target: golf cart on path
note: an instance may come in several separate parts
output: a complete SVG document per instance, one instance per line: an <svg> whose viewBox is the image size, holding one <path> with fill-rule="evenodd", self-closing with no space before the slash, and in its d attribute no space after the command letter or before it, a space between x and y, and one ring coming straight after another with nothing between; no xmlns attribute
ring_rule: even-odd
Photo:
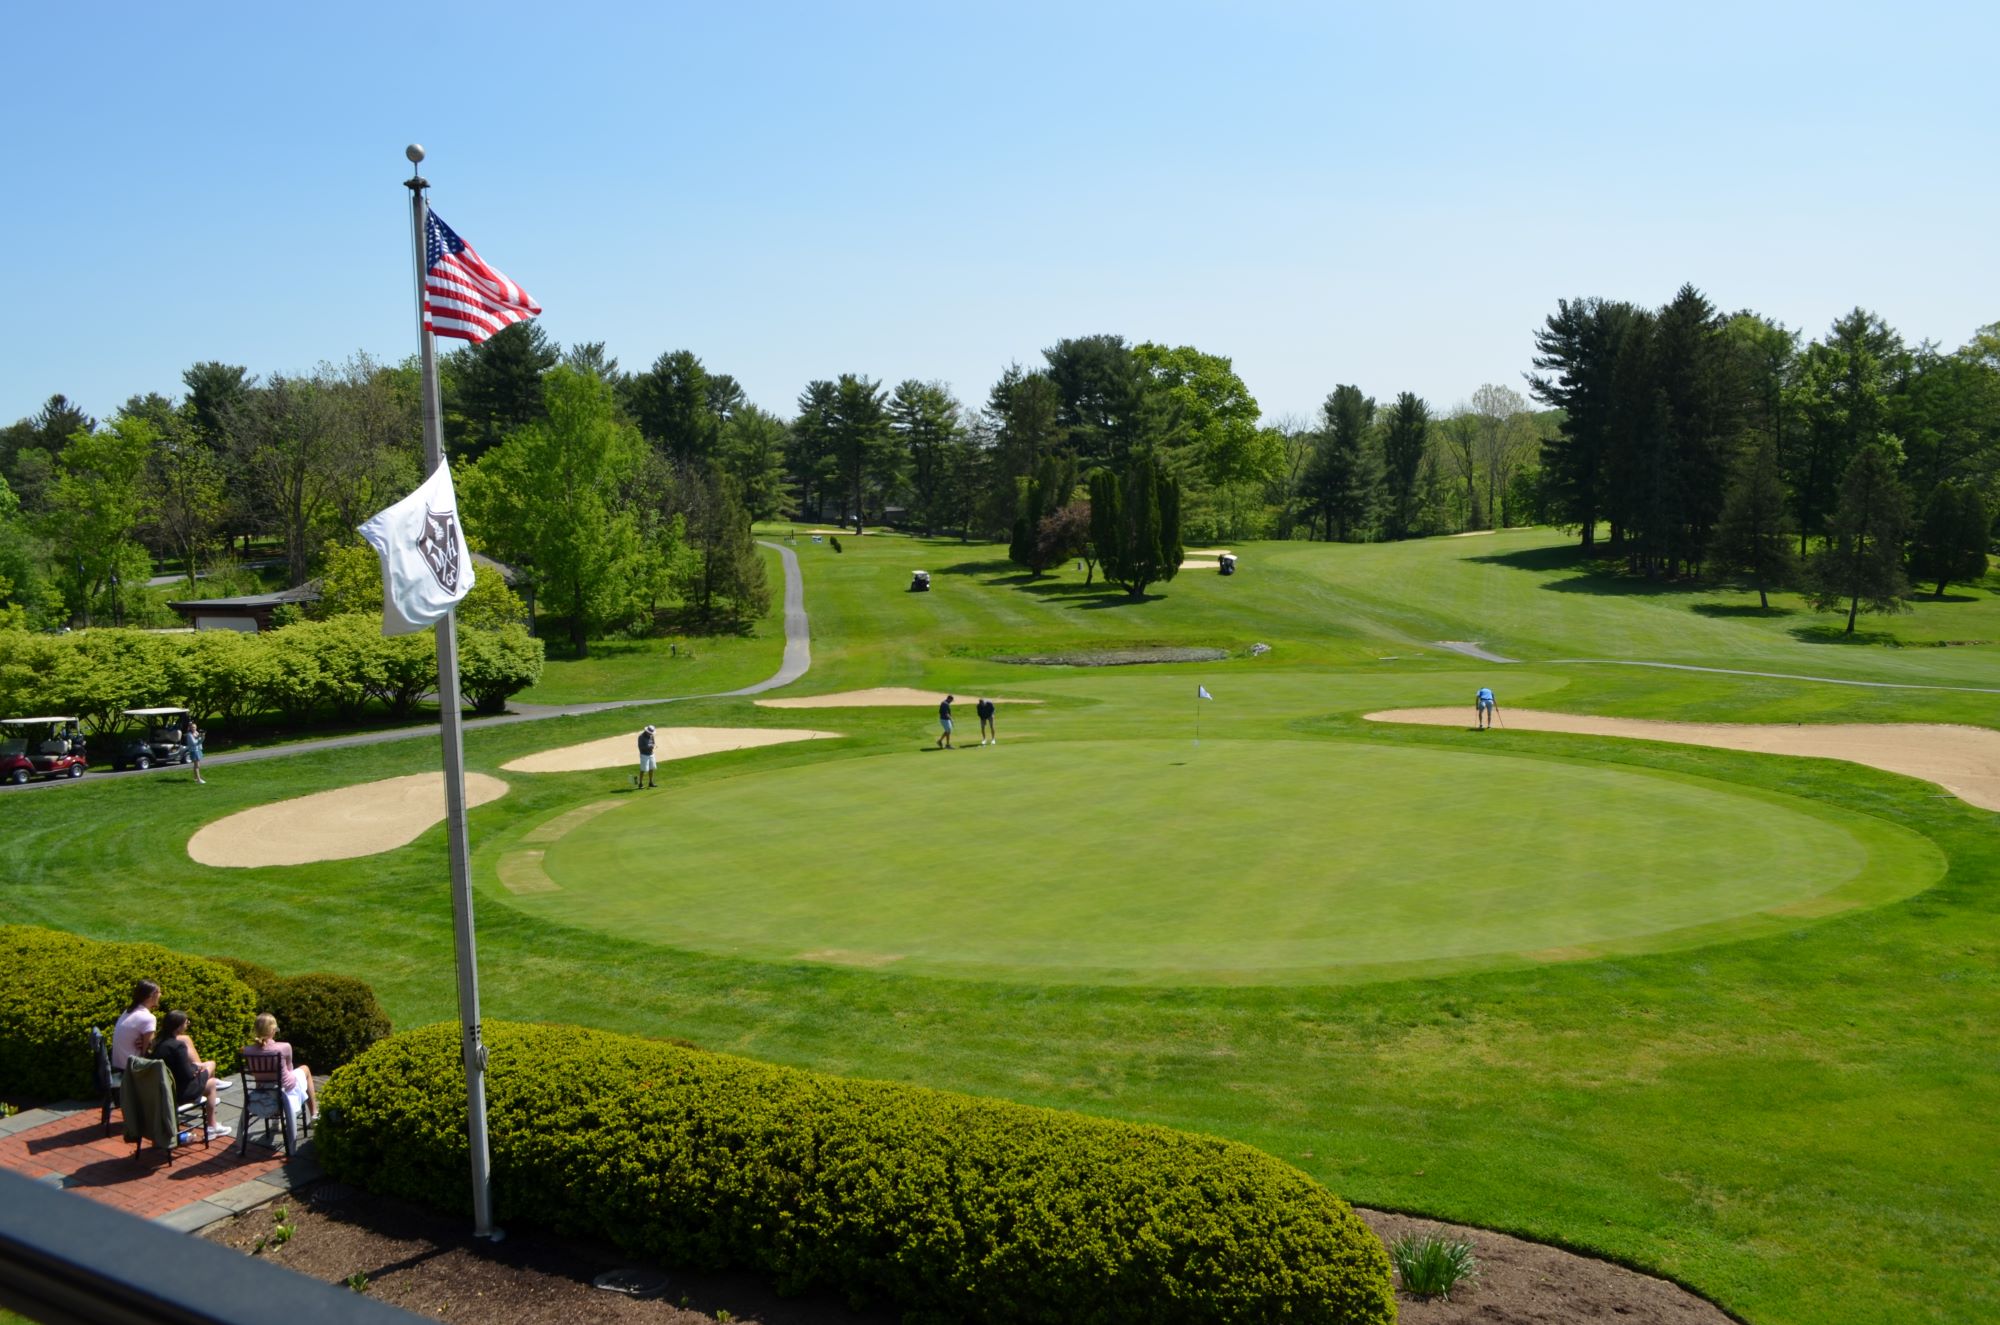
<svg viewBox="0 0 2000 1325"><path fill-rule="evenodd" d="M77 718L68 716L47 716L0 720L0 781L20 785L35 777L60 778L80 778L87 768L86 744Z"/></svg>
<svg viewBox="0 0 2000 1325"><path fill-rule="evenodd" d="M185 742L183 726L189 711L180 707L129 708L122 712L119 723L108 738L109 758L114 771L129 768L144 770L156 765L187 763L189 751Z"/></svg>

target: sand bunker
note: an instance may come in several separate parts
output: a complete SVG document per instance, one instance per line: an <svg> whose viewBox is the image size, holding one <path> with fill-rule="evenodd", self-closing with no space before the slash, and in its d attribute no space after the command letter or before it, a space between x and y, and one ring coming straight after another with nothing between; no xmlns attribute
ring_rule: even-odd
<svg viewBox="0 0 2000 1325"><path fill-rule="evenodd" d="M445 817L445 797L442 773L423 773L342 788L252 808L205 825L189 839L188 854L199 864L227 867L253 867L300 864L373 855L407 845ZM466 774L467 807L493 802L507 793L508 783L487 774Z"/></svg>
<svg viewBox="0 0 2000 1325"><path fill-rule="evenodd" d="M1500 719L1511 729L1612 736L1699 745L1752 752L1845 760L1931 781L1974 806L2000 812L2000 731L1962 725L1928 724L1842 724L1782 725L1712 724L1597 717L1503 708ZM1471 727L1471 705L1461 707L1393 710L1365 715L1371 721Z"/></svg>
<svg viewBox="0 0 2000 1325"><path fill-rule="evenodd" d="M973 702L981 696L970 690L951 692L913 689L908 687L879 687L824 695L778 699L759 699L754 702L763 707L790 709L926 706L934 708L949 693L956 693L969 717ZM996 704L1041 704L1042 700L1009 698L989 694L984 696Z"/></svg>
<svg viewBox="0 0 2000 1325"><path fill-rule="evenodd" d="M799 741L838 737L839 733L800 729L704 728L661 728L656 729L656 759L662 762L710 754ZM576 772L629 766L637 768L637 731L525 756L502 765L504 771L531 773Z"/></svg>

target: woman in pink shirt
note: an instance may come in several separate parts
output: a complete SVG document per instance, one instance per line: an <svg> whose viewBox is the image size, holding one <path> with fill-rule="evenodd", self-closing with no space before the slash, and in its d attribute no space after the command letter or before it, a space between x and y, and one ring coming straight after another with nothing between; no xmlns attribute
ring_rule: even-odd
<svg viewBox="0 0 2000 1325"><path fill-rule="evenodd" d="M273 1014L257 1014L254 1022L255 1042L245 1047L244 1053L276 1053L281 1056L284 1066L281 1085L284 1092L295 1108L302 1110L308 1120L316 1113L316 1092L311 1068L304 1064L294 1064L291 1044L276 1039L278 1025Z"/></svg>

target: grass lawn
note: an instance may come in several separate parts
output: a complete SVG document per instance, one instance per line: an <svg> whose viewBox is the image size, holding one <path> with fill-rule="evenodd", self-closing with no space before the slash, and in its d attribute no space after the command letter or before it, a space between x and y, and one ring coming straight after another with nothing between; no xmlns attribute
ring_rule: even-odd
<svg viewBox="0 0 2000 1325"><path fill-rule="evenodd" d="M1285 983L1359 979L1677 946L1787 927L1794 917L1914 893L1934 880L1943 862L1925 840L1873 817L1824 815L1803 801L1565 761L1305 740L1049 741L916 754L906 750L845 762L834 775L816 764L695 784L675 798L638 797L547 845L544 868L562 890L524 894L513 903L539 918L709 953L1022 982ZM1044 851L1059 842L1063 868L1041 868ZM1076 785L1101 788L1078 815ZM1056 826L1056 841L1017 828ZM1161 807L1171 807L1172 832L1160 831Z"/></svg>
<svg viewBox="0 0 2000 1325"><path fill-rule="evenodd" d="M663 765L660 791L621 794L624 772L510 776L511 795L473 811L485 1015L686 1036L712 1049L1220 1133L1266 1148L1354 1200L1478 1223L1601 1252L1683 1281L1753 1322L1960 1322L2000 1318L2000 1202L1990 1176L2000 1169L2000 820L1918 782L1846 764L1550 734L1377 726L1360 719L1375 708L1463 702L1486 680L1509 702L1619 715L1770 720L1996 721L1996 697L1562 663L1563 658L1637 658L1932 684L1996 684L1995 647L1829 646L1795 636L1788 620L1714 612L1755 596L1711 587L1653 592L1581 575L1547 531L1379 548L1250 545L1233 580L1192 571L1140 605L1085 589L1073 572L1028 583L985 548L884 537L800 545L815 664L794 693L895 684L1040 696L1046 704L1001 709L1002 746L935 755L928 708L819 710L809 724L844 736ZM235 808L429 767L435 753L414 742L299 755L192 781L133 778L0 798L3 917L368 978L403 1026L452 1016L451 925L440 828L407 848L361 861L241 872L193 866L183 848L194 828ZM469 732L468 766L489 773L517 754L631 730L639 723L797 726L802 715L731 700L697 702ZM1221 663L1135 669L1021 668L988 661L996 653L1134 642L1212 643L1233 653ZM514 895L497 866L538 823L615 794L628 802L548 849L564 893ZM1888 623L1898 637L2000 638L1990 584ZM1348 979L1393 946L1404 959L1480 966ZM1480 640L1529 664L1488 666L1435 649L1438 640ZM1237 831L1231 794L1287 807ZM1720 925L1693 947L1655 941L1691 922ZM1190 741L1196 683L1210 687L1199 752ZM1462 852L1468 819L1490 847L1476 871ZM1618 931L1660 950L1603 953ZM916 567L934 573L931 595L902 591ZM855 965L827 948L903 961ZM1533 552L1545 566L1475 559Z"/></svg>
<svg viewBox="0 0 2000 1325"><path fill-rule="evenodd" d="M783 654L783 576L777 553L764 548L762 555L772 592L772 605L764 616L743 633L702 636L675 635L593 640L583 658L571 657L566 639L548 637L548 656L540 682L515 697L521 703L561 705L605 701L661 698L727 692L765 679L777 671Z"/></svg>

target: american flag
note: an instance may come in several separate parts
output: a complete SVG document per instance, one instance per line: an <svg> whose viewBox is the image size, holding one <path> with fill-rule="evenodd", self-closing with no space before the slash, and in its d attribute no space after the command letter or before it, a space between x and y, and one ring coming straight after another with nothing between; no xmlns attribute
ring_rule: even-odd
<svg viewBox="0 0 2000 1325"><path fill-rule="evenodd" d="M542 309L524 290L490 265L433 212L427 213L427 245L423 326L437 335L482 343L504 327L540 314Z"/></svg>

